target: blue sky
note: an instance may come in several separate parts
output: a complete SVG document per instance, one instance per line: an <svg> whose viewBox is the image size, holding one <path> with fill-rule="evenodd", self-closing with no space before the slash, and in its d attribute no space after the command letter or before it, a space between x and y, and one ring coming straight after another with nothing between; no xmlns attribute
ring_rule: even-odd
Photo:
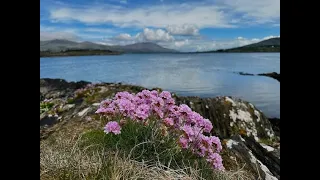
<svg viewBox="0 0 320 180"><path fill-rule="evenodd" d="M175 49L182 51L191 51L208 50L235 47L257 42L267 38L280 36L280 0L59 0L40 0L40 40L65 39L76 41L90 41L102 44L113 45L122 45L140 42L153 42L165 47Z"/></svg>

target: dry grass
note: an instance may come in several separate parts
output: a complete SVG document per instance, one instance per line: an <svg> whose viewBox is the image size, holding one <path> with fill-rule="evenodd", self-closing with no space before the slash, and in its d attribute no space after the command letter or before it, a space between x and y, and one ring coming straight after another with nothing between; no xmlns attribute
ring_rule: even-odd
<svg viewBox="0 0 320 180"><path fill-rule="evenodd" d="M131 180L140 179L156 179L160 180L179 179L197 179L194 177L190 176L183 171L185 170L178 170L166 169L162 164L149 165L144 162L137 162L137 161L128 159L128 157L120 157L118 153L105 152L103 149L92 152L87 151L88 147L83 149L78 146L79 139L76 140L72 139L69 140L62 138L55 139L60 143L54 143L49 141L41 144L40 165L40 179L107 179L118 180L133 179Z"/></svg>
<svg viewBox="0 0 320 180"><path fill-rule="evenodd" d="M174 169L170 168L159 162L154 163L140 162L130 159L130 155L124 156L119 155L121 150L114 152L109 152L104 149L91 147L96 145L92 144L85 147L80 146L81 137L77 136L71 137L59 132L59 135L54 137L50 137L46 140L41 142L40 147L41 151L40 156L40 179L46 180L57 179L90 179L123 180L139 180L137 179L167 180L180 179L182 180L205 179L201 177L201 169L187 165L186 166ZM224 180L244 180L251 179L247 172L240 169L236 171L217 172L216 171L211 179ZM96 149L93 152L92 149Z"/></svg>

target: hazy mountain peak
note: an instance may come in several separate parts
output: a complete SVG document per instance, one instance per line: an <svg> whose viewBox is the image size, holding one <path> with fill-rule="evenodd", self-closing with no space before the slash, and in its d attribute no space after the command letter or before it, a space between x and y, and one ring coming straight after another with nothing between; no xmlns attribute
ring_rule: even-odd
<svg viewBox="0 0 320 180"><path fill-rule="evenodd" d="M59 51L69 49L94 49L105 50L118 51L132 53L155 53L174 52L178 52L178 51L170 49L165 48L157 44L149 42L144 42L138 43L122 46L109 46L86 41L80 43L67 40L59 39L53 39L55 40L45 41L40 41L40 51Z"/></svg>

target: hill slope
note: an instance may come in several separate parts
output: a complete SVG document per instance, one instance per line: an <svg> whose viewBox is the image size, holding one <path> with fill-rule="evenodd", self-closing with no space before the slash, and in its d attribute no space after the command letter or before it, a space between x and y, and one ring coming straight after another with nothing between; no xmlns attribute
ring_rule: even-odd
<svg viewBox="0 0 320 180"><path fill-rule="evenodd" d="M278 38L273 38L265 40L262 41L257 43L251 44L245 46L233 48L227 49L222 49L214 51L207 51L202 53L222 52L280 52L280 37Z"/></svg>

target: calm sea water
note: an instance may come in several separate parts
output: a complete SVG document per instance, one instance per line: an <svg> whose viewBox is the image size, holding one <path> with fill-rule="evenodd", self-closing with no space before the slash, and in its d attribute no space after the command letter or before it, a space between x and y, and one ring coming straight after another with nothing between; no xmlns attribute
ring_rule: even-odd
<svg viewBox="0 0 320 180"><path fill-rule="evenodd" d="M92 56L72 57L40 58L40 78L61 78L70 81L75 81L84 80L94 82L121 82L129 84L141 85L148 88L157 87L177 93L178 95L189 96L211 97L223 95L239 97L252 103L265 113L268 117L280 117L280 83L276 80L268 77L254 76L242 76L232 72L244 72L256 74L258 73L275 72L280 73L280 53L222 53L218 54L128 54L117 56Z"/></svg>

